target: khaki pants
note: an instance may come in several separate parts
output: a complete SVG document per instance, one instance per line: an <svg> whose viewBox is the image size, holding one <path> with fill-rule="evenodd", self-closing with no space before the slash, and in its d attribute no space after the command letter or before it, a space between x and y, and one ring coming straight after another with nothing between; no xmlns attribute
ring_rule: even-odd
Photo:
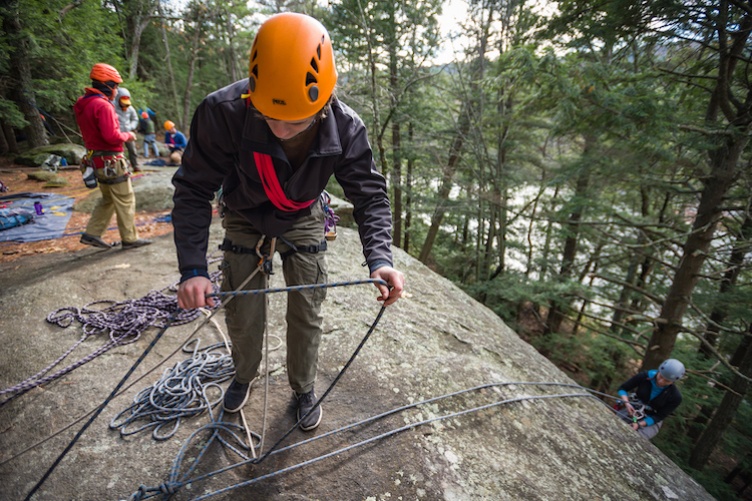
<svg viewBox="0 0 752 501"><path fill-rule="evenodd" d="M316 377L318 354L322 328L321 305L326 296L326 288L288 292L286 317L287 329L287 368L289 384L297 393L305 393L313 389ZM263 334L266 321L265 295L256 294L236 297L226 305L226 323L232 343L232 355L236 371L236 380L240 383L248 383L257 376L262 357ZM288 286L327 283L327 271L324 253L296 252L283 259L283 275ZM282 237L296 246L318 245L322 240L324 229L324 214L319 203L314 203L311 215L298 220ZM234 291L257 267L259 259L255 254L226 252L224 256L222 291ZM237 214L228 211L223 220L226 237L235 245L254 250L261 236L247 221ZM248 290L265 288L265 278L260 271L244 288ZM276 250L283 254L291 248L279 238L276 243ZM268 238L264 250L268 252Z"/></svg>
<svg viewBox="0 0 752 501"><path fill-rule="evenodd" d="M108 179L102 174L103 169L97 169L96 173L99 181L99 187L102 197L95 207L86 228L85 232L91 235L101 237L106 230L114 212L116 214L119 233L123 242L135 242L138 238L138 233L135 226L135 216L136 206L135 195L130 178L116 184L106 184L101 181ZM121 159L115 169L112 177L124 176L126 172L125 159Z"/></svg>

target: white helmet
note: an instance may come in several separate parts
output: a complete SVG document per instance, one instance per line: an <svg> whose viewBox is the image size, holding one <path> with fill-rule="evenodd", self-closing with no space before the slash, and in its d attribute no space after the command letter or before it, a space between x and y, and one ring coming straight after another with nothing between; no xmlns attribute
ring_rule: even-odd
<svg viewBox="0 0 752 501"><path fill-rule="evenodd" d="M672 382L674 382L684 376L685 372L685 368L682 362L678 360L674 359L667 359L660 365L658 370L662 377Z"/></svg>

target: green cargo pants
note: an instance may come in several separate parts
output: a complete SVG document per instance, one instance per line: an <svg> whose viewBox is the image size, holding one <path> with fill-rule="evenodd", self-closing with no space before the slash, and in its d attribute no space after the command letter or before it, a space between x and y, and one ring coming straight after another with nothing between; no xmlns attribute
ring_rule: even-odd
<svg viewBox="0 0 752 501"><path fill-rule="evenodd" d="M313 389L316 376L318 353L322 329L321 305L326 296L326 289L288 291L286 316L287 328L287 368L289 384L297 393L305 393ZM262 357L263 334L266 321L265 295L255 294L236 297L226 305L226 322L232 345L232 355L236 372L236 380L240 383L248 383L257 376ZM313 253L300 251L293 253L283 259L283 274L287 286L327 283L327 272L324 252ZM311 215L301 218L282 237L295 246L318 245L324 238L324 214L319 203L314 203ZM257 267L260 259L254 254L224 251L222 291L234 291ZM233 245L254 250L262 235L256 230L239 214L227 211L223 220L225 236ZM243 288L247 290L264 288L264 274L260 272ZM292 249L281 239L276 240L276 250L282 254ZM268 252L268 238L263 249Z"/></svg>

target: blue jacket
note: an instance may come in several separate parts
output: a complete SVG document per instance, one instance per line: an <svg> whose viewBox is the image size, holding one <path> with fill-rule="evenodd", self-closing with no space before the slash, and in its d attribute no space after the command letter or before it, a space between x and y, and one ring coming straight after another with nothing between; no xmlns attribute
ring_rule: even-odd
<svg viewBox="0 0 752 501"><path fill-rule="evenodd" d="M187 145L187 141L185 136L182 132L176 131L176 133L172 134L168 132L165 133L165 144L169 147L170 151L179 150L184 150Z"/></svg>
<svg viewBox="0 0 752 501"><path fill-rule="evenodd" d="M652 371L641 372L629 379L619 387L618 394L625 395L630 392L634 392L640 401L649 407L646 411L646 424L651 425L660 422L671 414L681 404L682 396L675 384L664 387L662 391L651 399L651 395L657 371L651 370Z"/></svg>

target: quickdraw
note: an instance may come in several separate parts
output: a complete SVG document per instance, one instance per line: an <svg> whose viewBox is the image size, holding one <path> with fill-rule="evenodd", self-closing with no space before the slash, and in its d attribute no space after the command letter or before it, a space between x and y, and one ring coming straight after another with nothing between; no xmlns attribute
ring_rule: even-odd
<svg viewBox="0 0 752 501"><path fill-rule="evenodd" d="M630 423L634 423L645 418L647 411L651 409L648 405L644 404L634 393L628 394L629 400L629 404L634 408L634 413L630 416L625 413L620 415L624 420ZM617 404L619 410L624 410L625 404L623 401L619 400Z"/></svg>

